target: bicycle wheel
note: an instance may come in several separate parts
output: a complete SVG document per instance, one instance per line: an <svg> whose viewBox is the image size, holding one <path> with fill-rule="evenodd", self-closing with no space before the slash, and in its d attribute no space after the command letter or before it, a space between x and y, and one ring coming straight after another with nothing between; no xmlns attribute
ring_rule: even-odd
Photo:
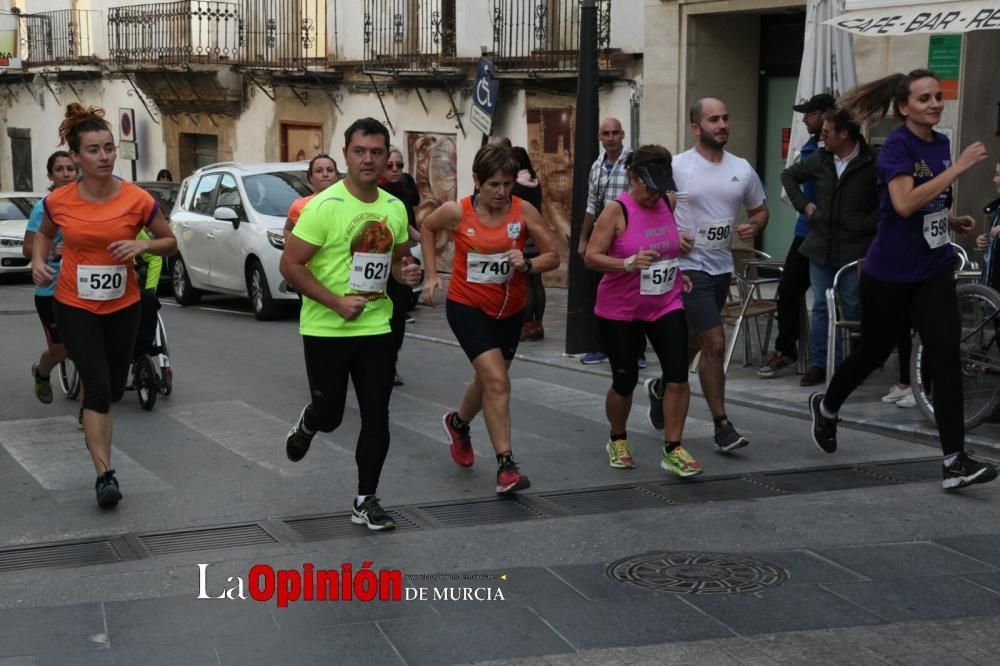
<svg viewBox="0 0 1000 666"><path fill-rule="evenodd" d="M1000 293L984 285L965 283L956 287L961 327L960 362L963 386L965 427L968 431L980 424L1000 408ZM918 336L915 341L911 361L911 375L913 391L917 405L928 419L934 421L933 396L933 383L924 376L926 369L922 345Z"/></svg>
<svg viewBox="0 0 1000 666"><path fill-rule="evenodd" d="M139 398L140 404L144 410L151 411L155 404L159 390L159 381L153 361L148 355L142 355L134 363L134 385Z"/></svg>
<svg viewBox="0 0 1000 666"><path fill-rule="evenodd" d="M76 399L80 391L80 382L78 373L72 361L68 357L58 364L58 370L60 386L63 392L68 399L72 400Z"/></svg>

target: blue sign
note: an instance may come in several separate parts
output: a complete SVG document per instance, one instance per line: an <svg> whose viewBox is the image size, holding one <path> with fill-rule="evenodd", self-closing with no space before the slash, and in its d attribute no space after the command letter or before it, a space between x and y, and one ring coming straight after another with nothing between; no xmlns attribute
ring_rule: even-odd
<svg viewBox="0 0 1000 666"><path fill-rule="evenodd" d="M495 105L498 97L499 87L499 81L494 78L494 65L488 58L481 58L477 70L473 96L473 103L492 118L495 112Z"/></svg>

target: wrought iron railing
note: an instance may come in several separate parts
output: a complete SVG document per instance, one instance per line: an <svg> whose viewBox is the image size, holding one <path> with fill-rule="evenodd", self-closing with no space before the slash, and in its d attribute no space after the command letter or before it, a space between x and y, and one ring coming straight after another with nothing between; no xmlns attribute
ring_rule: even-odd
<svg viewBox="0 0 1000 666"><path fill-rule="evenodd" d="M103 27L100 12L87 10L59 10L21 15L25 52L24 62L29 66L42 66L97 63L103 55L102 42Z"/></svg>
<svg viewBox="0 0 1000 666"><path fill-rule="evenodd" d="M494 42L493 55L497 71L560 71L571 72L577 70L580 28L580 0L494 0L492 21ZM611 0L597 0L597 49L607 51L610 44Z"/></svg>
<svg viewBox="0 0 1000 666"><path fill-rule="evenodd" d="M456 55L456 19L455 10L456 0L364 0L364 54L365 68L371 70L411 71L432 70Z"/></svg>
<svg viewBox="0 0 1000 666"><path fill-rule="evenodd" d="M182 0L177 2L111 7L108 13L109 48L111 59L120 64L186 64L190 63L227 64L267 68L301 67L327 61L327 3L323 0L237 0L229 2L214 0Z"/></svg>

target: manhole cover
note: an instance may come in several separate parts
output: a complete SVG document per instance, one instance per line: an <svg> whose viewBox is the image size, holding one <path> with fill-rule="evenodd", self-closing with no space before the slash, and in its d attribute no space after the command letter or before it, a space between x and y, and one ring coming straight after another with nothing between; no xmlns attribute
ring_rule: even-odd
<svg viewBox="0 0 1000 666"><path fill-rule="evenodd" d="M748 557L714 553L666 552L657 552L626 558L613 563L607 569L607 574L614 580L647 589L688 594L751 594L766 588L781 585L787 580L788 573L780 566Z"/></svg>

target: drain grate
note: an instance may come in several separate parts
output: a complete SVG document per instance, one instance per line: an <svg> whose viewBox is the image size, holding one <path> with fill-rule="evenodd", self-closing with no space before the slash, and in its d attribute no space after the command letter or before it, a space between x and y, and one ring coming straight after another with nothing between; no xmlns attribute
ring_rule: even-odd
<svg viewBox="0 0 1000 666"><path fill-rule="evenodd" d="M765 483L772 485L781 490L793 493L801 493L843 490L888 485L899 483L895 480L881 477L867 473L856 467L845 466L833 468L799 471L771 472L764 475Z"/></svg>
<svg viewBox="0 0 1000 666"><path fill-rule="evenodd" d="M906 481L919 481L942 480L942 462L940 456L935 458L879 464L875 466L879 472Z"/></svg>
<svg viewBox="0 0 1000 666"><path fill-rule="evenodd" d="M619 488L539 494L542 498L574 514L588 514L664 507L671 504L669 500L637 487Z"/></svg>
<svg viewBox="0 0 1000 666"><path fill-rule="evenodd" d="M150 554L155 556L194 551L219 549L272 543L276 543L275 539L256 523L249 524L211 528L139 535L136 537Z"/></svg>
<svg viewBox="0 0 1000 666"><path fill-rule="evenodd" d="M5 572L39 568L66 568L89 565L110 563L121 561L122 557L108 540L47 545L0 550L0 572Z"/></svg>
<svg viewBox="0 0 1000 666"><path fill-rule="evenodd" d="M498 524L543 518L543 514L519 502L515 497L501 499L474 500L465 502L427 505L419 505L419 509L446 526L474 526L488 524Z"/></svg>
<svg viewBox="0 0 1000 666"><path fill-rule="evenodd" d="M338 538L367 536L371 533L365 527L351 523L351 513L296 519L287 519L283 521L296 532L306 541L315 541ZM417 525L396 510L388 509L387 513L395 520L396 526L394 531L401 531L419 529Z"/></svg>
<svg viewBox="0 0 1000 666"><path fill-rule="evenodd" d="M728 478L691 481L685 484L667 483L660 484L662 491L673 500L686 503L720 501L775 496L785 494L781 491L743 478Z"/></svg>
<svg viewBox="0 0 1000 666"><path fill-rule="evenodd" d="M767 588L782 585L788 578L788 572L778 565L740 555L687 552L656 552L629 557L615 562L608 566L606 573L613 580L645 589L697 595L731 595L752 594Z"/></svg>

